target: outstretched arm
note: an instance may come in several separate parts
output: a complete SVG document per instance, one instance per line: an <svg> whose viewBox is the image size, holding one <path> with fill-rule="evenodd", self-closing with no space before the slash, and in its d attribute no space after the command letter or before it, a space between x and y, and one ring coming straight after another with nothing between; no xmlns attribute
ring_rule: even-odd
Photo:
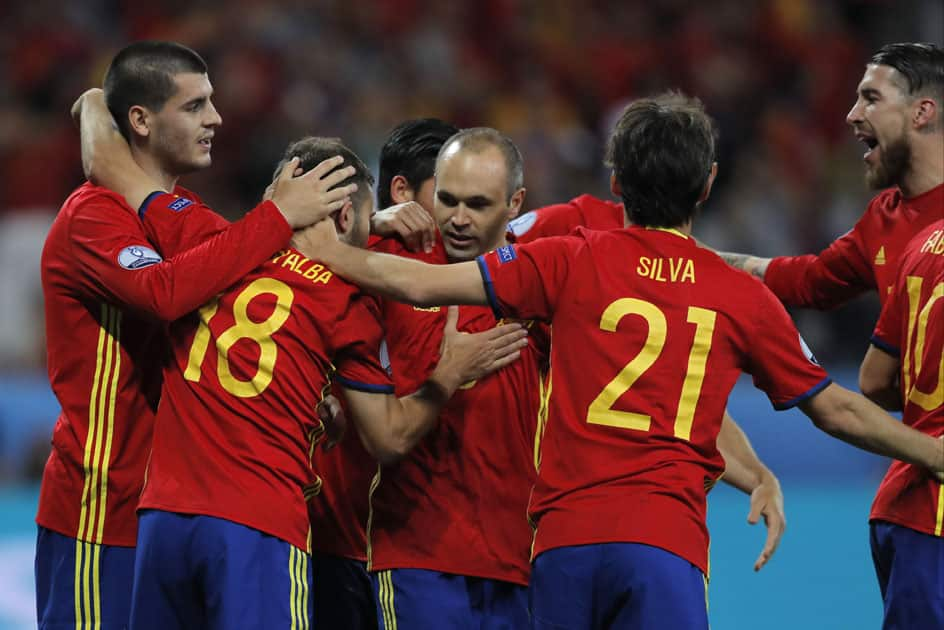
<svg viewBox="0 0 944 630"><path fill-rule="evenodd" d="M718 448L726 462L726 470L722 480L734 487L750 495L750 509L747 521L753 526L763 516L767 530L767 537L763 548L754 565L754 571L760 570L774 554L784 533L786 525L784 510L784 500L779 480L758 458L745 434L726 410L717 442Z"/></svg>
<svg viewBox="0 0 944 630"><path fill-rule="evenodd" d="M432 265L396 256L368 251L339 242L333 222L323 221L311 227L296 233L292 241L293 245L307 256L318 258L339 275L369 291L394 300L420 306L431 306L449 304L488 304L486 292L477 262L473 261L447 265Z"/></svg>
<svg viewBox="0 0 944 630"><path fill-rule="evenodd" d="M745 254L726 252L716 252L725 262L731 266L742 270L754 276L763 281L768 267L773 258L763 258Z"/></svg>
<svg viewBox="0 0 944 630"><path fill-rule="evenodd" d="M944 481L944 438L935 438L903 424L890 416L879 407L861 395L854 393L835 384L830 384L822 391L801 403L800 407L819 428L831 435L865 450L924 467L935 473L938 479Z"/></svg>

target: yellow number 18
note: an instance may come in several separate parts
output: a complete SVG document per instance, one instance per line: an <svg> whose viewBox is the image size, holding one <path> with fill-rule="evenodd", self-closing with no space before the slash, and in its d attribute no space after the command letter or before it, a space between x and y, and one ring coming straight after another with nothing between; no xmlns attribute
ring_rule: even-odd
<svg viewBox="0 0 944 630"><path fill-rule="evenodd" d="M261 394L271 383L278 350L272 335L282 327L289 318L294 296L292 289L286 284L273 278L259 278L248 285L237 297L233 305L234 325L222 332L216 340L218 359L217 373L221 386L236 397L247 398ZM200 323L192 344L184 376L188 381L199 382L201 375L201 369L211 337L209 323L219 309L219 302L215 300L199 309ZM255 373L249 381L238 380L231 372L228 352L240 339L247 339L256 343L260 350ZM252 300L263 294L273 294L276 298L276 304L272 313L263 321L256 323L248 316L248 306Z"/></svg>
<svg viewBox="0 0 944 630"><path fill-rule="evenodd" d="M648 335L643 348L607 385L588 407L587 418L588 423L642 431L649 431L652 417L645 414L612 409L616 402L658 359L665 345L667 325L664 313L652 303L634 298L623 298L613 302L604 310L600 323L600 329L615 333L621 319L628 315L637 315L642 317L648 325ZM680 395L674 427L674 436L686 440L690 438L694 415L704 378L707 359L711 346L716 315L714 311L696 307L688 307L687 322L696 325L694 341L690 351L686 375Z"/></svg>

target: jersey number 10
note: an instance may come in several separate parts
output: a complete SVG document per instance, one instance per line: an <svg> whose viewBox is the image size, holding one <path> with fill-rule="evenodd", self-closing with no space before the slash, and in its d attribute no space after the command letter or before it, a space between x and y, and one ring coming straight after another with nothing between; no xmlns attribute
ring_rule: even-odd
<svg viewBox="0 0 944 630"><path fill-rule="evenodd" d="M908 326L902 368L905 402L912 402L926 411L931 411L944 405L944 351L939 356L940 366L924 365L924 355L927 330L931 311L936 301L944 297L944 283L938 283L932 291L926 304L922 308L920 303L923 281L923 277L907 276L907 286L909 301ZM937 368L938 379L935 389L929 393L920 391L915 383L922 368L931 369Z"/></svg>

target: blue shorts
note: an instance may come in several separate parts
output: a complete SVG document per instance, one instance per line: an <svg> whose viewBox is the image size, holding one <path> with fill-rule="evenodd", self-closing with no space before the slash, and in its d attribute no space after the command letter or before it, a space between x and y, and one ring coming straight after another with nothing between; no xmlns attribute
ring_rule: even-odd
<svg viewBox="0 0 944 630"><path fill-rule="evenodd" d="M875 521L870 526L872 555L884 603L884 617L883 630L898 630L924 628L944 628L944 538L938 537L887 522Z"/></svg>
<svg viewBox="0 0 944 630"><path fill-rule="evenodd" d="M543 552L533 561L529 594L529 599L533 630L549 630L553 629L582 630L613 628L641 630L708 630L706 581L700 570L679 556L659 548L637 543L609 543L557 548Z"/></svg>
<svg viewBox="0 0 944 630"><path fill-rule="evenodd" d="M311 590L315 614L314 625L315 630L377 630L377 608L370 576L366 570L366 563L356 560L325 553L312 552L312 572L313 576Z"/></svg>
<svg viewBox="0 0 944 630"><path fill-rule="evenodd" d="M528 627L527 591L524 586L508 582L418 569L394 569L372 573L371 577L377 597L378 626L383 630L516 630Z"/></svg>
<svg viewBox="0 0 944 630"><path fill-rule="evenodd" d="M106 630L128 628L130 613L131 589L135 560L135 548L94 544L80 541L40 526L38 530L35 561L36 597L38 628L42 630L53 630L69 628L99 628Z"/></svg>
<svg viewBox="0 0 944 630"><path fill-rule="evenodd" d="M153 510L139 512L138 541L131 612L131 628L135 630L229 629L233 628L266 630L280 628L302 630L310 628L311 604L308 592L311 576L308 554L286 542L251 528L230 521L202 515L189 515Z"/></svg>

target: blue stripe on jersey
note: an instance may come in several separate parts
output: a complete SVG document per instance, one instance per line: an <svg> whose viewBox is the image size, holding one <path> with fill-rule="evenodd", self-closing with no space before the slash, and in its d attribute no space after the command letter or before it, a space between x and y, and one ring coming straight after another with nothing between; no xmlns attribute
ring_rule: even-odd
<svg viewBox="0 0 944 630"><path fill-rule="evenodd" d="M394 393L394 389L393 385L381 385L364 383L344 378L340 375L336 373L334 380L341 385L347 388L369 393L377 393L390 394Z"/></svg>
<svg viewBox="0 0 944 630"><path fill-rule="evenodd" d="M900 349L885 342L874 334L870 339L871 344L891 355L897 358L900 357Z"/></svg>
<svg viewBox="0 0 944 630"><path fill-rule="evenodd" d="M827 386L832 383L832 379L830 377L826 377L816 385L803 394L785 403L773 404L774 409L778 411L791 408L822 391Z"/></svg>
<svg viewBox="0 0 944 630"><path fill-rule="evenodd" d="M163 191L154 191L148 195L142 203L138 210L139 217L143 220L146 211L150 203L158 196L166 193Z"/></svg>
<svg viewBox="0 0 944 630"><path fill-rule="evenodd" d="M495 295L493 283L486 263L483 255L476 258L482 278L488 301L496 320L501 320L503 316L502 310Z"/></svg>

